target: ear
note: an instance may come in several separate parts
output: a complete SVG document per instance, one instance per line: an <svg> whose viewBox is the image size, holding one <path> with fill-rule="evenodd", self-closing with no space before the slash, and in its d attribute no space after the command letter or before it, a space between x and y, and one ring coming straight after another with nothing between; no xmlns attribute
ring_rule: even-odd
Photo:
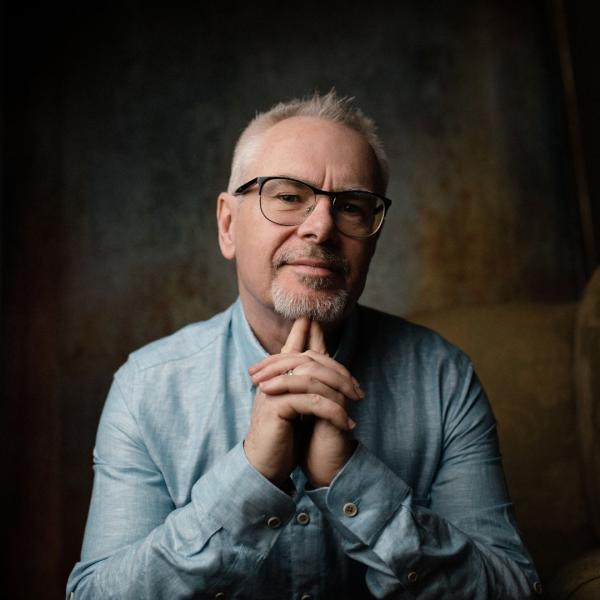
<svg viewBox="0 0 600 600"><path fill-rule="evenodd" d="M235 228L237 213L237 199L231 195L224 192L218 196L217 203L217 217L219 245L222 253L226 259L231 260L235 258Z"/></svg>

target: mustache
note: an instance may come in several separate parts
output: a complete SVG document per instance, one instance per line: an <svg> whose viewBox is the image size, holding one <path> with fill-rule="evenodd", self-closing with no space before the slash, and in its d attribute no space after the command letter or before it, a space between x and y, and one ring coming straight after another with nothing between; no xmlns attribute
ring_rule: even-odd
<svg viewBox="0 0 600 600"><path fill-rule="evenodd" d="M276 253L272 262L275 270L287 264L298 260L307 258L322 261L331 270L340 274L348 275L350 268L349 261L346 259L325 248L314 246L309 246L305 248L291 249L284 249Z"/></svg>

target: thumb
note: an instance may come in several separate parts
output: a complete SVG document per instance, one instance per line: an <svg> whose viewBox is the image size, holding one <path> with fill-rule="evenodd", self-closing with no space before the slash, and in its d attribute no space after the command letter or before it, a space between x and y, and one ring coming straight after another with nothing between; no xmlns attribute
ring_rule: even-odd
<svg viewBox="0 0 600 600"><path fill-rule="evenodd" d="M321 325L316 321L311 321L310 326L309 338L308 345L308 349L317 352L321 354L327 354L327 352L324 334Z"/></svg>
<svg viewBox="0 0 600 600"><path fill-rule="evenodd" d="M308 336L310 324L310 320L305 317L296 320L292 326L287 339L281 350L281 353L291 353L295 352L302 353L306 348L306 343Z"/></svg>

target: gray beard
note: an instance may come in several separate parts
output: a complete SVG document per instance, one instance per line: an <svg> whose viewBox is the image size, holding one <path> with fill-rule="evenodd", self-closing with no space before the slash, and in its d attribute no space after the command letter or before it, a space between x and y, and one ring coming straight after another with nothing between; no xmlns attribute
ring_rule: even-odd
<svg viewBox="0 0 600 600"><path fill-rule="evenodd" d="M274 310L285 318L291 320L306 317L316 321L325 322L333 322L341 319L346 309L349 295L347 291L336 287L336 281L330 277L304 276L298 277L301 283L311 289L328 291L313 297L300 293L291 292L281 287L276 271L282 266L300 258L316 258L325 261L340 273L346 275L349 271L349 265L347 260L324 248L311 245L303 248L281 251L274 257L273 267L276 272L271 288Z"/></svg>
<svg viewBox="0 0 600 600"><path fill-rule="evenodd" d="M283 288L276 277L271 288L274 310L286 319L293 320L304 317L321 322L333 322L341 319L346 308L349 295L347 291L343 289L330 290L328 294L320 298L292 292ZM331 285L330 279L322 277L301 277L300 279L304 285L316 290L327 290Z"/></svg>

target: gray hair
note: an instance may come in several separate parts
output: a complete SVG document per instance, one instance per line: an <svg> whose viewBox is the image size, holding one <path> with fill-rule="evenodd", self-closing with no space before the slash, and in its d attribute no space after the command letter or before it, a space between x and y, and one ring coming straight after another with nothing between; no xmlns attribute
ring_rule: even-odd
<svg viewBox="0 0 600 600"><path fill-rule="evenodd" d="M389 169L386 154L381 140L377 132L377 128L373 120L365 115L359 108L352 106L354 98L345 96L340 98L333 87L327 94L321 95L316 91L312 97L301 99L295 99L277 104L267 111L256 115L250 122L239 137L234 151L228 188L230 194L245 182L241 180L260 142L261 137L269 128L286 119L298 116L316 117L345 125L363 135L371 147L375 155L379 169L379 174L385 191L389 177Z"/></svg>

